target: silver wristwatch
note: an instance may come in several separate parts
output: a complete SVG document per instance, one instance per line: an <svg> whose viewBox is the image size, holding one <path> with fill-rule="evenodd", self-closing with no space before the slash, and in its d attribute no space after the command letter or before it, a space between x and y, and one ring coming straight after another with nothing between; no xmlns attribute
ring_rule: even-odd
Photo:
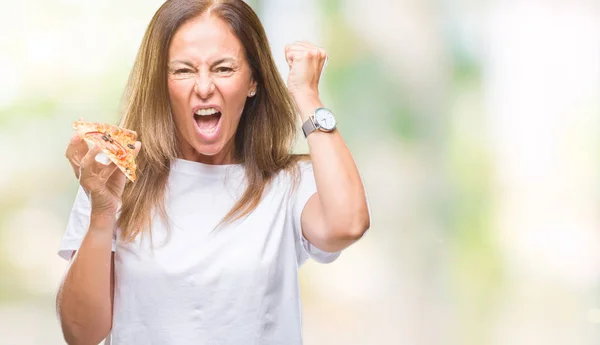
<svg viewBox="0 0 600 345"><path fill-rule="evenodd" d="M309 117L309 119L304 122L302 126L302 129L305 136L306 137L311 133L317 129L325 132L329 132L333 131L336 127L336 121L334 116L332 112L328 109L320 107L315 110L313 115Z"/></svg>

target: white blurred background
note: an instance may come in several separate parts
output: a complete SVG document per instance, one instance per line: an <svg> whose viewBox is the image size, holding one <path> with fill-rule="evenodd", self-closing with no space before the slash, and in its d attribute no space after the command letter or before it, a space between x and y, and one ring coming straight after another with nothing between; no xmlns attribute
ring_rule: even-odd
<svg viewBox="0 0 600 345"><path fill-rule="evenodd" d="M287 76L283 45L304 38L328 49L331 59L322 80L322 97L338 118L339 126L364 176L374 217L368 234L331 265L306 264L301 270L305 344L386 345L517 345L600 344L600 3L596 0L563 1L371 0L267 0L250 2L262 19L283 76ZM71 122L81 116L91 120L115 122L122 90L146 26L162 1L0 0L0 215L0 344L64 344L54 309L55 293L67 263L55 255L78 186L63 153L71 133ZM307 150L304 141L298 141L298 151Z"/></svg>

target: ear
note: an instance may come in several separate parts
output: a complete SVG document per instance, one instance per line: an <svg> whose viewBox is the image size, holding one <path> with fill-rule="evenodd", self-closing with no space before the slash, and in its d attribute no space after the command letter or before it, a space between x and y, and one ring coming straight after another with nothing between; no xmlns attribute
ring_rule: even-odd
<svg viewBox="0 0 600 345"><path fill-rule="evenodd" d="M248 97L254 97L256 95L257 89L257 83L253 80L252 80L248 93Z"/></svg>

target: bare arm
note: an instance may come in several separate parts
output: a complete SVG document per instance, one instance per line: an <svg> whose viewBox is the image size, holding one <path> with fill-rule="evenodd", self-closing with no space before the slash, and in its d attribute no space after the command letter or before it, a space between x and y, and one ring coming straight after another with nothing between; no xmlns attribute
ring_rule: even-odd
<svg viewBox="0 0 600 345"><path fill-rule="evenodd" d="M67 343L71 345L78 345L97 344L107 337L112 327L112 318L114 287L114 254L111 250L112 240L112 229L114 225L114 219L110 220L96 219L92 218L90 228L79 249L72 258L67 272L62 283L57 296L57 309L64 337Z"/></svg>
<svg viewBox="0 0 600 345"><path fill-rule="evenodd" d="M302 212L301 221L303 235L314 245L320 249L331 252L344 249L359 239L370 226L370 219L364 187L355 163L339 131L335 130L329 133L314 131L307 137L315 176L317 192L309 199ZM319 98L318 85L321 72L327 56L325 51L307 42L297 42L285 47L286 59L290 67L288 78L288 89L294 100L303 123L311 116L316 108L323 106Z"/></svg>
<svg viewBox="0 0 600 345"><path fill-rule="evenodd" d="M327 133L316 131L309 135L308 139L317 191L307 202L301 215L302 231L307 240L322 250L333 252L344 249L358 240L370 226L370 221L365 192L357 167L338 129L333 132ZM304 114L322 105L316 98L315 100L303 102L299 107L305 109Z"/></svg>
<svg viewBox="0 0 600 345"><path fill-rule="evenodd" d="M106 165L96 162L95 157L101 150L95 145L88 150L87 145L77 133L72 137L66 152L67 157L77 178L90 199L91 204L90 225L80 247L71 259L69 267L57 295L56 305L65 341L71 345L95 345L107 337L112 327L114 284L114 255L112 251L112 235L116 225L117 208L125 185L126 179L113 163ZM135 154L141 149L141 143L136 141Z"/></svg>

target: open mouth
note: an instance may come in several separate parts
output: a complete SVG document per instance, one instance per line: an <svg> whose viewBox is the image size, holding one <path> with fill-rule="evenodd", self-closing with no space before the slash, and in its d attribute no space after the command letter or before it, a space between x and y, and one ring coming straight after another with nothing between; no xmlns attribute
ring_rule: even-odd
<svg viewBox="0 0 600 345"><path fill-rule="evenodd" d="M219 128L220 120L222 113L213 109L201 109L194 114L194 118L197 125L198 130L202 135L210 136L216 132Z"/></svg>

